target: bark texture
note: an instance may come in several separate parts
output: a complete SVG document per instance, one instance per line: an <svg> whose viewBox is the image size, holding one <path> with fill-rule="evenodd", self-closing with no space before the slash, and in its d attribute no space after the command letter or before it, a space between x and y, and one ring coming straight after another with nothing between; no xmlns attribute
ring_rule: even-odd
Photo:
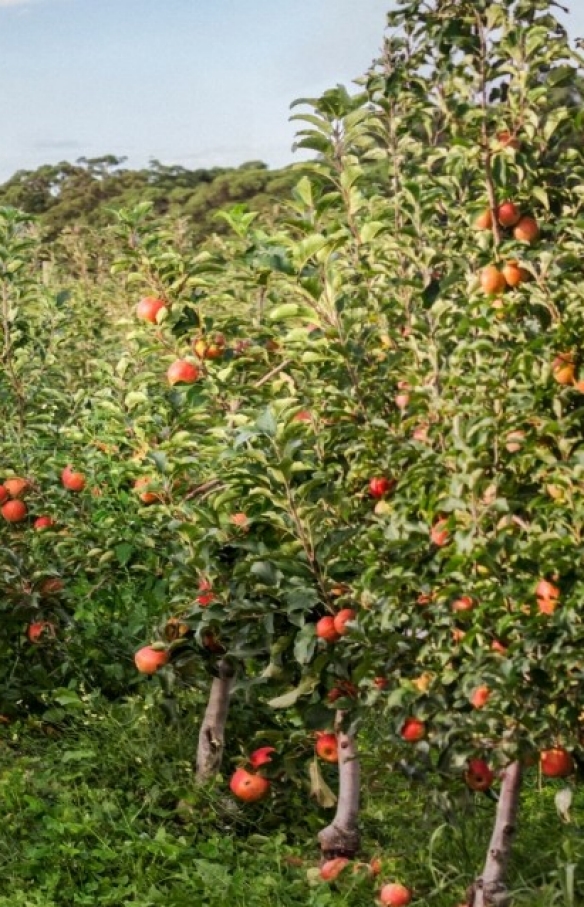
<svg viewBox="0 0 584 907"><path fill-rule="evenodd" d="M196 778L198 783L203 783L211 779L220 770L224 747L225 728L229 707L229 701L234 672L232 665L226 660L222 659L218 665L218 673L212 682L209 697L199 734L196 761Z"/></svg>
<svg viewBox="0 0 584 907"><path fill-rule="evenodd" d="M469 903L470 907L507 907L510 903L510 897L506 884L506 879L516 827L522 776L522 767L520 762L513 762L505 769L496 815L495 822L482 875L476 880L470 892Z"/></svg>
<svg viewBox="0 0 584 907"><path fill-rule="evenodd" d="M338 712L336 717L335 728L337 735L339 758L339 789L336 813L331 823L318 834L323 860L339 857L353 858L359 849L360 841L358 822L360 799L360 770L355 735L345 732L342 728L344 713Z"/></svg>

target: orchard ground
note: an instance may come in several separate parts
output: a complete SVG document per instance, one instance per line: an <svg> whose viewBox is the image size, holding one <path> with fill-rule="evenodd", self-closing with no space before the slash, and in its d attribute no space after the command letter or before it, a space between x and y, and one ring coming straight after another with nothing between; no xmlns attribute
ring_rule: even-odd
<svg viewBox="0 0 584 907"><path fill-rule="evenodd" d="M2 869L1 907L76 907L80 904L152 907L222 907L227 901L235 907L371 907L379 879L406 879L414 889L416 907L458 907L484 853L494 814L494 802L454 784L449 792L455 800L428 797L426 786L413 784L395 771L368 770L374 754L364 758L363 858L380 857L383 871L374 884L365 871L353 873L351 864L332 885L318 880L318 860L311 840L324 819L323 811L306 805L305 793L286 781L277 795L285 801L274 816L270 804L240 807L227 793L226 775L212 787L194 791L192 758L198 730L194 724L170 725L152 698L144 711L142 697L119 706L95 698L58 724L35 720L0 725L0 794L3 806L0 846ZM568 823L559 823L554 799L563 782L540 781L535 768L528 778L521 808L530 819L520 824L510 881L517 907L573 907L583 902L584 805L578 795Z"/></svg>

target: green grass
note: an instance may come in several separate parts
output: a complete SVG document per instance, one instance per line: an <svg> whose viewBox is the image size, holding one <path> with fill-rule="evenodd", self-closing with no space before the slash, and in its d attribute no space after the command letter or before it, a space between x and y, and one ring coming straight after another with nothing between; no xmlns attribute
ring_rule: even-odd
<svg viewBox="0 0 584 907"><path fill-rule="evenodd" d="M0 799L3 819L0 828L0 907L72 907L78 905L201 907L329 907L373 905L378 881L374 883L363 873L345 872L334 886L311 881L309 870L317 866L316 833L329 816L307 802L306 793L294 784L279 792L277 803L241 808L228 797L225 780L212 789L196 790L193 781L192 759L196 742L196 722L168 725L158 709L131 702L121 706L102 705L60 729L46 728L41 722L0 726ZM383 879L398 878L416 890L416 907L454 907L464 901L464 889L482 864L495 804L453 785L451 792L433 792L366 763L363 820L363 858L383 857ZM560 785L547 783L540 791L536 778L529 778L522 801L521 822L513 859L512 880L517 907L573 907L584 904L584 828L582 804L576 794L570 825L559 822L553 797Z"/></svg>

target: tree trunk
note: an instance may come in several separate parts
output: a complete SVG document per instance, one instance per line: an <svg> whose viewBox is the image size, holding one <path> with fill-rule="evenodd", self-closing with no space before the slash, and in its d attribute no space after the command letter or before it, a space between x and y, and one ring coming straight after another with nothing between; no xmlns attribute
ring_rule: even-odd
<svg viewBox="0 0 584 907"><path fill-rule="evenodd" d="M522 767L519 761L510 764L505 770L497 808L495 822L482 875L476 880L470 892L469 907L507 907L510 902L510 897L506 884L506 875L511 853L512 841L515 833L522 776Z"/></svg>
<svg viewBox="0 0 584 907"><path fill-rule="evenodd" d="M199 733L196 762L196 778L198 783L203 783L211 779L220 769L224 747L225 728L229 707L229 701L234 672L232 665L226 659L221 659L218 664L218 675L213 679L210 691L209 698Z"/></svg>
<svg viewBox="0 0 584 907"><path fill-rule="evenodd" d="M353 858L359 849L360 835L358 828L359 801L360 795L360 768L358 759L355 735L347 733L342 728L344 713L340 711L336 713L335 728L337 736L339 757L339 790L336 813L332 822L318 834L323 860L341 857Z"/></svg>

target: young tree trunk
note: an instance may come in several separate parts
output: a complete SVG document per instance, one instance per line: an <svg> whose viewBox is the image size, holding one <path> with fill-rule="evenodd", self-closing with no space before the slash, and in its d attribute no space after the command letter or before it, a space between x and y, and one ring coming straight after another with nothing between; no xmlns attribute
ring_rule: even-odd
<svg viewBox="0 0 584 907"><path fill-rule="evenodd" d="M225 728L229 707L230 694L234 673L234 669L228 660L221 659L218 664L218 673L212 682L209 698L199 733L196 762L196 779L198 783L203 783L211 779L220 769L224 747Z"/></svg>
<svg viewBox="0 0 584 907"><path fill-rule="evenodd" d="M331 823L319 833L318 838L324 860L340 857L353 858L359 849L360 835L357 825L358 821L360 790L360 770L355 735L345 732L342 727L344 716L343 711L337 711L335 722L335 728L337 736L339 757L339 790L336 813Z"/></svg>
<svg viewBox="0 0 584 907"><path fill-rule="evenodd" d="M512 841L515 833L522 776L522 767L519 761L510 764L505 770L496 815L495 822L482 875L477 879L472 887L469 899L469 907L506 907L510 902L510 896L505 881L511 853Z"/></svg>

